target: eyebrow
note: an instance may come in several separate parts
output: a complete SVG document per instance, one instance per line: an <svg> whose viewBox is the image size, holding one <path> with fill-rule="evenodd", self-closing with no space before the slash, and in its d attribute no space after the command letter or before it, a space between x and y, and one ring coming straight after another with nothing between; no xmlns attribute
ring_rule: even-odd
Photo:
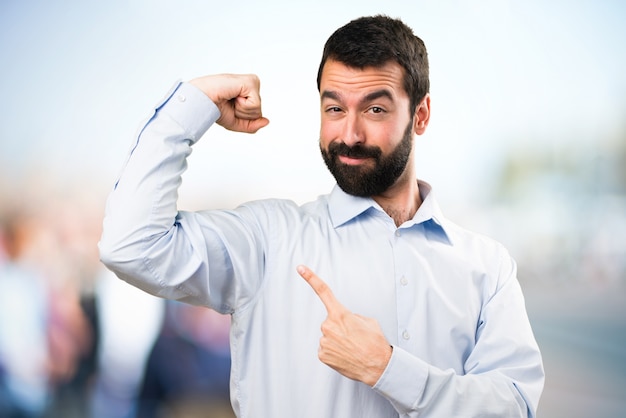
<svg viewBox="0 0 626 418"><path fill-rule="evenodd" d="M386 98L390 100L391 101L393 101L393 96L389 90L385 89L381 89L373 92L366 95L363 101L364 102L368 102L376 100L382 98Z"/></svg>
<svg viewBox="0 0 626 418"><path fill-rule="evenodd" d="M338 92L325 90L325 91L322 92L321 97L322 101L324 99L329 99L333 100L340 101L340 95L337 93Z"/></svg>
<svg viewBox="0 0 626 418"><path fill-rule="evenodd" d="M386 98L393 101L393 95L389 90L385 89L381 89L370 93L365 96L361 101L363 103L371 102L380 98ZM339 101L341 101L341 94L335 91L330 91L326 90L321 93L321 99L329 99Z"/></svg>

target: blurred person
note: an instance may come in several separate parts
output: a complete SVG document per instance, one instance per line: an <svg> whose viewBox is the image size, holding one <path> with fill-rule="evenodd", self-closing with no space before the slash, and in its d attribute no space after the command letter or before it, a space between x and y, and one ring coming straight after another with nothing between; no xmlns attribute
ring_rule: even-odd
<svg viewBox="0 0 626 418"><path fill-rule="evenodd" d="M78 205L68 212L71 205L67 199L62 202L57 198L47 198L45 202L45 211L37 211L37 231L25 255L45 279L48 304L47 338L48 358L48 378L51 401L47 411L48 416L83 417L88 413L86 400L89 386L95 370L95 350L97 334L95 327L95 312L92 298L83 292L83 284L91 280L90 273L84 266L90 262L84 253L75 251L76 241L86 246L90 245L74 232L77 228L68 221L69 215L78 213ZM74 215L74 224L82 224L82 218Z"/></svg>
<svg viewBox="0 0 626 418"><path fill-rule="evenodd" d="M48 292L49 306L49 319L47 323L48 357L48 374L52 400L48 412L52 416L77 417L84 417L87 412L87 403L88 387L95 371L95 345L96 331L94 327L95 313L90 305L85 305L80 296L73 287L51 287Z"/></svg>
<svg viewBox="0 0 626 418"><path fill-rule="evenodd" d="M49 325L51 356L57 366L53 400L50 411L51 416L58 416L83 418L89 414L91 389L97 369L97 351L99 347L99 313L96 305L94 288L97 275L103 268L98 259L96 244L101 228L96 220L102 209L95 210L89 198L90 193L81 187L80 194L75 195L70 191L63 189L69 195L62 198L56 197L48 202L45 212L40 214L41 222L46 226L38 245L37 261L45 271L49 283L50 291L52 320Z"/></svg>
<svg viewBox="0 0 626 418"><path fill-rule="evenodd" d="M30 209L10 210L4 226L8 261L0 270L0 362L5 370L4 384L10 400L6 416L66 416L85 416L80 406L90 373L84 373L83 362L88 356L92 346L93 331L82 305L79 294L71 281L58 279L67 275L67 271L58 268L59 260L66 259L63 246L59 244L57 231L38 213Z"/></svg>
<svg viewBox="0 0 626 418"><path fill-rule="evenodd" d="M162 325L164 312L164 301L146 293L119 280L109 271L103 268L97 278L95 291L99 334L97 352L97 371L90 397L90 408L91 418L131 418L136 416L137 412L139 394L147 360Z"/></svg>
<svg viewBox="0 0 626 418"><path fill-rule="evenodd" d="M207 308L170 301L166 306L163 326L148 358L139 399L138 418L166 417L171 418L202 418L207 417L220 418L235 417L229 403L229 381L230 357L228 336L230 325L229 318Z"/></svg>
<svg viewBox="0 0 626 418"><path fill-rule="evenodd" d="M270 123L262 114L258 77L251 75L210 75L176 84L141 130L122 173L108 199L100 248L101 260L123 280L161 297L209 307L231 317L231 402L238 417L290 417L450 417L455 416L534 417L544 380L541 356L529 323L513 259L499 243L459 227L443 216L430 185L416 177L413 140L429 126L430 106L427 52L423 43L403 21L382 16L358 18L334 32L325 44L317 79L321 103L320 151L337 184L330 193L304 205L277 199L249 202L232 210L184 211L176 209L177 192L190 150L214 122L233 131L253 133Z"/></svg>
<svg viewBox="0 0 626 418"><path fill-rule="evenodd" d="M0 262L0 418L29 418L42 417L49 404L49 381L48 364L47 325L49 318L49 307L45 280L38 271L25 262L23 255L33 236L35 227L27 215L16 211L7 215L1 226L6 256L4 262Z"/></svg>

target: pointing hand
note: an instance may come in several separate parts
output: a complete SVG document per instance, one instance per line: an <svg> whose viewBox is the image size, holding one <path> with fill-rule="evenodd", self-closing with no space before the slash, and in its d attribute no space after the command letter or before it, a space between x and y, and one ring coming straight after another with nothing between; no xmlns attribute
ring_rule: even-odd
<svg viewBox="0 0 626 418"><path fill-rule="evenodd" d="M320 360L346 377L363 382L371 386L376 383L384 371L391 357L392 350L376 320L352 313L336 299L330 287L312 271L307 266L298 266L297 271L309 284L323 303L327 311L327 318L321 325L322 333L318 354Z"/></svg>

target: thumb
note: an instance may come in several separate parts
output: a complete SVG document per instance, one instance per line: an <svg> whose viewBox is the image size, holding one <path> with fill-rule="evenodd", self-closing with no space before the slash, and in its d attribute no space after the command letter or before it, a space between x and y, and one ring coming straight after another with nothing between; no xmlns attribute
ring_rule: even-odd
<svg viewBox="0 0 626 418"><path fill-rule="evenodd" d="M254 133L268 125L270 121L266 118L264 117L260 117L260 118L252 120L247 120L249 121L242 120L243 123L247 122L247 126L245 130L242 132L250 133Z"/></svg>

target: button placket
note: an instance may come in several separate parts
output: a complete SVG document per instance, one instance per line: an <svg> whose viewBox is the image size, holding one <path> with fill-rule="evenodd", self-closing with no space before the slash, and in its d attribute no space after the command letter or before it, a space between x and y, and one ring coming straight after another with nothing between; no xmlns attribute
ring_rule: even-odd
<svg viewBox="0 0 626 418"><path fill-rule="evenodd" d="M407 244L403 229L396 228L393 233L392 244L394 254L396 270L396 284L397 318L397 333L399 346L407 348L411 336L407 328L409 324L409 320L412 309L411 304L412 297L408 288L409 280L406 275L407 274L406 267L407 269L406 261L402 255Z"/></svg>

